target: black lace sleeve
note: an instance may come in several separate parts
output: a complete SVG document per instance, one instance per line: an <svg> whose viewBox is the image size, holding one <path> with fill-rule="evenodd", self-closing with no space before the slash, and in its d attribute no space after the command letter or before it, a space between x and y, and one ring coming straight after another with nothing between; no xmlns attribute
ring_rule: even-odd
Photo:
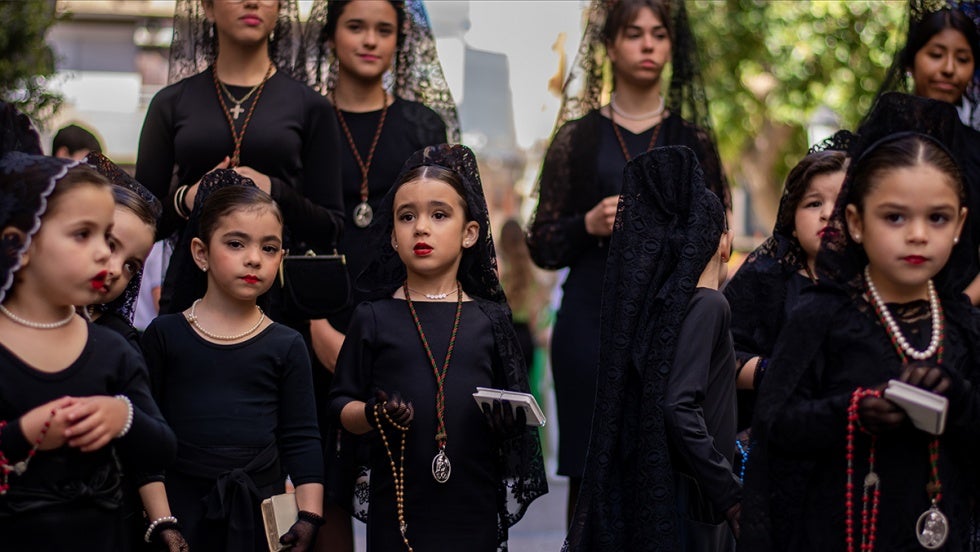
<svg viewBox="0 0 980 552"><path fill-rule="evenodd" d="M591 114L584 118L564 124L556 134L548 150L542 168L538 186L538 205L531 223L527 241L532 259L538 266L548 269L557 269L570 265L582 250L590 238L585 228L585 214L592 205L584 206L583 197L593 197L584 193L583 184L591 182L595 172L595 148L584 156L583 140L588 138L589 121L597 115ZM594 134L590 141L596 141Z"/></svg>

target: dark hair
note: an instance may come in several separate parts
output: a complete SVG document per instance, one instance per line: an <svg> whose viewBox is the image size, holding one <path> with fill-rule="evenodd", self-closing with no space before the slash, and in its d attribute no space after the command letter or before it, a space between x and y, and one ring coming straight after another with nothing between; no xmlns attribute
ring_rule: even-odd
<svg viewBox="0 0 980 552"><path fill-rule="evenodd" d="M822 175L844 171L847 157L845 152L834 150L825 150L808 154L790 171L787 177L784 190L785 198L781 205L777 226L788 231L795 227L795 213L813 178Z"/></svg>
<svg viewBox="0 0 980 552"><path fill-rule="evenodd" d="M922 165L930 165L946 175L957 194L961 205L966 202L966 193L960 169L946 148L928 136L920 134L903 132L883 139L877 144L870 147L856 162L851 175L851 183L845 204L854 204L859 211L863 211L863 200L876 186L880 177L887 172L902 168L910 168Z"/></svg>
<svg viewBox="0 0 980 552"><path fill-rule="evenodd" d="M327 6L327 16L325 24L321 31L320 38L320 43L334 39L338 23L346 7L353 0L329 0ZM405 25L406 19L405 2L398 0L388 0L396 12L397 30L397 48L401 47L405 38Z"/></svg>
<svg viewBox="0 0 980 552"><path fill-rule="evenodd" d="M915 56L929 41L932 37L946 29L953 29L963 34L972 51L975 63L980 63L980 39L976 25L972 19L961 11L946 8L927 15L921 20L911 24L909 30L905 46L900 54L900 60L903 68L910 70L914 67Z"/></svg>
<svg viewBox="0 0 980 552"><path fill-rule="evenodd" d="M80 126L75 124L71 124L60 129L53 138L52 147L52 154L55 154L59 149L63 147L67 149L69 154L74 154L78 151L83 149L93 152L102 153L101 144L93 133Z"/></svg>
<svg viewBox="0 0 980 552"><path fill-rule="evenodd" d="M221 188L211 193L204 201L201 207L198 236L205 244L209 244L212 237L222 218L236 211L242 210L247 211L267 209L273 213L282 225L283 219L280 209L270 195L254 186L231 185Z"/></svg>
<svg viewBox="0 0 980 552"><path fill-rule="evenodd" d="M54 209L61 196L70 191L87 185L99 188L108 188L113 186L110 182L93 168L83 163L71 168L62 178L57 181L51 194L47 199L47 208L42 218L51 213Z"/></svg>
<svg viewBox="0 0 980 552"><path fill-rule="evenodd" d="M466 200L466 195L465 188L461 179L454 171L438 165L423 165L405 172L393 187L396 190L406 183L417 180L426 179L441 181L451 186L457 192L463 205L467 223L474 219Z"/></svg>
<svg viewBox="0 0 980 552"><path fill-rule="evenodd" d="M155 230L157 221L157 215L152 206L138 194L134 191L123 186L115 185L112 188L115 204L128 210L134 214L137 218Z"/></svg>
<svg viewBox="0 0 980 552"><path fill-rule="evenodd" d="M672 27L669 8L666 1L662 0L617 0L609 10L602 32L602 36L606 42L613 42L622 30L634 20L642 8L649 8L662 23L667 30L673 42L674 39L674 31Z"/></svg>

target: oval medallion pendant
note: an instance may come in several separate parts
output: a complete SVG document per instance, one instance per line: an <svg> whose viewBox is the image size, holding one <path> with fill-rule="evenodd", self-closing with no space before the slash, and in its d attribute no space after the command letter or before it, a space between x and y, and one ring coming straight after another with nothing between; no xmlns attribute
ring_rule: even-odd
<svg viewBox="0 0 980 552"><path fill-rule="evenodd" d="M946 541L949 533L949 522L945 515L938 508L934 501L932 506L918 518L916 525L916 536L922 547L928 550L935 550L941 548Z"/></svg>
<svg viewBox="0 0 980 552"><path fill-rule="evenodd" d="M356 226L360 228L365 228L370 225L373 219L373 210L366 201L363 201L357 205L353 211L353 221Z"/></svg>
<svg viewBox="0 0 980 552"><path fill-rule="evenodd" d="M432 474L435 480L440 483L445 483L449 480L451 473L451 464L449 459L444 450L442 448L434 457L432 463Z"/></svg>

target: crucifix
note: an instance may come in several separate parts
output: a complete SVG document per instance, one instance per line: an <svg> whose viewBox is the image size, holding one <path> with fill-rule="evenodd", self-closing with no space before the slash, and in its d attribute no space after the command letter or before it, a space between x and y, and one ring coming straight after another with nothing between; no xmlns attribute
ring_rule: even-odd
<svg viewBox="0 0 980 552"><path fill-rule="evenodd" d="M241 107L241 103L236 103L234 107L228 111L233 115L234 120L238 120L240 114L244 112L244 111Z"/></svg>

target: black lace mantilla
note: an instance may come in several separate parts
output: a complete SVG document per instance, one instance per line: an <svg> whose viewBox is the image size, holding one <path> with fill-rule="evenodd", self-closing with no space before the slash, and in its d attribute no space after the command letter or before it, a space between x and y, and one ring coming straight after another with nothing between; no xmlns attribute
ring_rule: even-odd
<svg viewBox="0 0 980 552"><path fill-rule="evenodd" d="M631 161L626 168L623 192L609 250L602 301L600 365L596 405L584 478L572 524L563 551L676 551L679 545L671 462L662 404L683 320L702 272L718 247L726 216L721 203L704 185L704 177L694 152L687 147L660 147Z"/></svg>

